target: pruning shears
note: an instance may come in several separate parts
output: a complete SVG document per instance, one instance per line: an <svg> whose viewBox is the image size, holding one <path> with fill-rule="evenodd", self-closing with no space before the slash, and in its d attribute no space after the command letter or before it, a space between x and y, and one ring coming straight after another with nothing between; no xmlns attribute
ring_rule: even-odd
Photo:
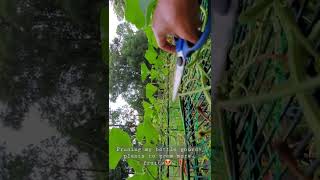
<svg viewBox="0 0 320 180"><path fill-rule="evenodd" d="M203 46L210 34L212 23L214 23L215 28L213 29L212 34L213 45L212 48L213 52L212 57L212 70L214 74L212 81L212 89L214 98L215 98L217 89L217 85L221 78L226 65L227 55L232 41L233 33L233 29L235 25L238 7L238 0L223 0L225 1L218 0L208 0L208 18L206 24L205 29L197 43L190 47L190 43L183 39L179 38L175 39L176 45L177 60L176 64L176 68L174 77L173 92L173 101L176 99L183 75L185 66L188 62L189 58L193 52L199 49ZM213 16L213 22L211 17L211 16ZM211 6L211 1L212 1L212 8ZM211 13L211 7L213 11Z"/></svg>
<svg viewBox="0 0 320 180"><path fill-rule="evenodd" d="M187 41L183 39L179 38L175 38L176 49L177 57L175 73L174 75L173 92L172 100L174 101L176 99L181 82L184 72L184 68L188 61L191 54L202 47L205 43L209 36L211 29L211 23L210 25L211 19L210 6L209 4L208 14L208 18L205 27L204 31L201 35L199 39L194 45Z"/></svg>

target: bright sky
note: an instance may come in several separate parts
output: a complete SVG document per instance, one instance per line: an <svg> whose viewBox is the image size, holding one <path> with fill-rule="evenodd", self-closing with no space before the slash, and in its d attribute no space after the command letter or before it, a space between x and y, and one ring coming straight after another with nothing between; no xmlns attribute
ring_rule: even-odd
<svg viewBox="0 0 320 180"><path fill-rule="evenodd" d="M127 105L128 105L127 102L123 99L121 95L117 98L117 99L115 103L114 103L109 100L109 105L111 109L111 110L115 110L120 107Z"/></svg>

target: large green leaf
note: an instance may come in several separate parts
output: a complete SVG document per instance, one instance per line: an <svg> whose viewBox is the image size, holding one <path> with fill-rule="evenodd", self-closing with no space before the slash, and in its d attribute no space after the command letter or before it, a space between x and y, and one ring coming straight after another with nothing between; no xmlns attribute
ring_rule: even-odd
<svg viewBox="0 0 320 180"><path fill-rule="evenodd" d="M108 61L108 46L109 26L108 28L109 20L109 12L107 7L105 7L101 9L100 18L100 27L101 39L102 57L104 62L107 63Z"/></svg>
<svg viewBox="0 0 320 180"><path fill-rule="evenodd" d="M159 78L159 74L158 71L154 70L156 69L151 69L150 74L151 81L152 80L154 80Z"/></svg>
<svg viewBox="0 0 320 180"><path fill-rule="evenodd" d="M145 81L147 77L150 73L150 72L145 63L144 63L142 64L141 65L141 80L144 81Z"/></svg>
<svg viewBox="0 0 320 180"><path fill-rule="evenodd" d="M157 177L158 173L158 166L152 165L153 166L149 166L147 167L149 171L147 172L150 172L153 177Z"/></svg>
<svg viewBox="0 0 320 180"><path fill-rule="evenodd" d="M154 68L157 69L161 69L165 68L164 65L165 67L165 63L167 58L164 54L166 53L159 53L157 57L157 61L155 63Z"/></svg>
<svg viewBox="0 0 320 180"><path fill-rule="evenodd" d="M145 128L144 123L140 123L137 127L136 129L137 129L136 137L139 142L142 143L143 143L145 135L144 136L144 132Z"/></svg>
<svg viewBox="0 0 320 180"><path fill-rule="evenodd" d="M149 25L152 18L152 13L155 8L156 4L157 1L155 0L139 0L140 7L143 13L144 13L146 25Z"/></svg>
<svg viewBox="0 0 320 180"><path fill-rule="evenodd" d="M149 96L149 100L152 104L156 102L156 98L152 96L150 98Z"/></svg>
<svg viewBox="0 0 320 180"><path fill-rule="evenodd" d="M154 113L153 108L153 106L149 103L145 101L143 101L144 114L144 118L145 120L148 119L152 118Z"/></svg>
<svg viewBox="0 0 320 180"><path fill-rule="evenodd" d="M136 174L144 173L143 166L141 163L142 162L140 162L135 159L127 159L127 162L129 166L133 168Z"/></svg>
<svg viewBox="0 0 320 180"><path fill-rule="evenodd" d="M110 169L115 169L124 152L118 151L117 150L118 146L120 148L127 148L132 147L132 144L130 138L128 134L122 130L117 128L111 128L113 129L109 130L109 154L110 152L109 159L109 163Z"/></svg>
<svg viewBox="0 0 320 180"><path fill-rule="evenodd" d="M138 125L137 130L136 137L139 142L144 143L144 147L154 147L157 145L159 137L159 133L153 125L152 126L151 119L145 119L144 122Z"/></svg>
<svg viewBox="0 0 320 180"><path fill-rule="evenodd" d="M156 64L157 62L157 53L153 47L154 46L149 45L148 49L145 54L145 57L150 64Z"/></svg>
<svg viewBox="0 0 320 180"><path fill-rule="evenodd" d="M146 120L144 123L145 129L146 133L145 131L146 145L145 143L144 147L155 147L157 145L159 138L159 133L156 128L155 128L151 122L151 118L150 120Z"/></svg>
<svg viewBox="0 0 320 180"><path fill-rule="evenodd" d="M151 23L152 18L152 14L156 6L157 2L156 0L152 0L152 1L149 5L147 10L146 19L146 25L150 25Z"/></svg>
<svg viewBox="0 0 320 180"><path fill-rule="evenodd" d="M149 82L146 86L146 97L148 98L153 97L153 95L157 90L158 88L150 83Z"/></svg>
<svg viewBox="0 0 320 180"><path fill-rule="evenodd" d="M139 0L139 5L141 9L145 16L147 15L147 12L149 5L153 0Z"/></svg>
<svg viewBox="0 0 320 180"><path fill-rule="evenodd" d="M141 9L139 4L139 0L125 0L125 6L126 4L125 11L125 19L129 22L133 24L139 29L143 27L144 27L145 23L145 17L142 10Z"/></svg>
<svg viewBox="0 0 320 180"><path fill-rule="evenodd" d="M148 41L149 44L156 48L158 48L158 45L152 29L151 26L146 26L148 27L144 28L144 31L146 34Z"/></svg>

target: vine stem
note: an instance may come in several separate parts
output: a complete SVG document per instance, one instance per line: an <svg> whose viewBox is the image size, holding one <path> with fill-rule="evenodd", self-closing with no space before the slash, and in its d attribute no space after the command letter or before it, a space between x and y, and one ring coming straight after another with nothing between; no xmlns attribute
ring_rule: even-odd
<svg viewBox="0 0 320 180"><path fill-rule="evenodd" d="M271 91L271 92L259 95L253 95L241 98L226 100L219 101L217 105L221 107L228 106L236 106L250 104L257 103L261 103L267 101L273 100L281 97L286 96L313 89L320 86L320 76L319 76L315 78L311 78L310 80L299 83L291 83L283 88Z"/></svg>
<svg viewBox="0 0 320 180"><path fill-rule="evenodd" d="M187 91L189 92L179 94L179 96L184 96L191 95L197 93L198 93L212 89L211 88L211 86L208 86L197 90L191 91Z"/></svg>

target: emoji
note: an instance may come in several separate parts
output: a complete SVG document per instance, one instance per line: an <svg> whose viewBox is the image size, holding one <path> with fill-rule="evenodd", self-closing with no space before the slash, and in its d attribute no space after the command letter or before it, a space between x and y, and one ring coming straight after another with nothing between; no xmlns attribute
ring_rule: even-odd
<svg viewBox="0 0 320 180"><path fill-rule="evenodd" d="M169 159L167 159L164 161L166 166L170 166L171 164L171 160Z"/></svg>

